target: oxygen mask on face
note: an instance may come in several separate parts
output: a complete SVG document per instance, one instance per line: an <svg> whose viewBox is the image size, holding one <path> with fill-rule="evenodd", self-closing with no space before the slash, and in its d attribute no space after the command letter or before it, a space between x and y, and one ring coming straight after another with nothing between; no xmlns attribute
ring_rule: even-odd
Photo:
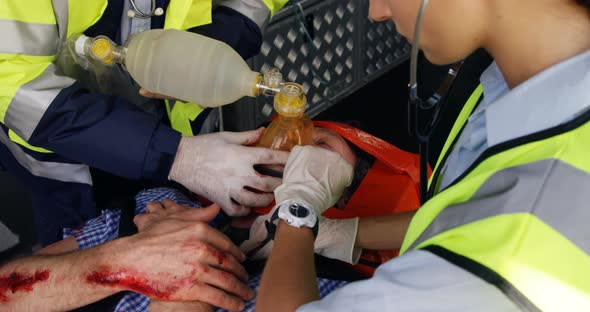
<svg viewBox="0 0 590 312"><path fill-rule="evenodd" d="M276 118L269 124L264 133L257 146L287 151L291 151L296 145L308 145L312 143L313 122L305 112L307 102L304 89L300 84L290 82L282 84L274 99L274 108L277 114ZM283 166L271 165L256 169L263 174L275 176L282 174Z"/></svg>
<svg viewBox="0 0 590 312"><path fill-rule="evenodd" d="M305 114L305 110L307 101L303 87L296 83L288 82L283 84L274 98L274 108L277 114L276 118L272 121L266 129L263 136L257 146L281 150L289 151L296 145L304 145L311 144L312 140L312 133L313 125L310 118Z"/></svg>

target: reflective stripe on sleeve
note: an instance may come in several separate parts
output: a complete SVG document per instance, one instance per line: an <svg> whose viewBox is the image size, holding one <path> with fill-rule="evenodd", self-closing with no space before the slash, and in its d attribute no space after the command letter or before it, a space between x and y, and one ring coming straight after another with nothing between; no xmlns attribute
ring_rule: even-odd
<svg viewBox="0 0 590 312"><path fill-rule="evenodd" d="M15 143L10 140L4 131L0 131L0 143L5 145L10 151L18 162L32 174L36 176L65 182L80 183L92 185L92 181L89 169L87 165L47 162L40 161L27 154Z"/></svg>
<svg viewBox="0 0 590 312"><path fill-rule="evenodd" d="M53 64L49 64L45 71L37 78L23 85L19 88L9 104L5 117L5 124L27 142L47 109L62 89L67 88L76 81L68 77L60 76L56 75L56 66Z"/></svg>
<svg viewBox="0 0 590 312"><path fill-rule="evenodd" d="M68 27L68 23L69 9L68 0L52 0L54 11L56 17L59 30L59 37L65 40L67 37Z"/></svg>
<svg viewBox="0 0 590 312"><path fill-rule="evenodd" d="M30 23L13 20L0 19L0 45L0 53L13 54L21 54L37 56L46 56L56 54L59 41L57 26L53 24Z"/></svg>
<svg viewBox="0 0 590 312"><path fill-rule="evenodd" d="M257 24L261 32L263 32L269 22L271 11L266 5L264 1L260 0L225 0L219 2L219 5L227 7L239 12Z"/></svg>
<svg viewBox="0 0 590 312"><path fill-rule="evenodd" d="M428 239L446 231L468 223L499 215L522 213L530 213L560 233L587 254L590 254L590 228L586 224L590 217L590 209L588 209L588 190L590 190L590 174L557 159L547 159L520 166L508 168L498 172L487 179L468 202L446 207L425 230L412 245L409 249L413 249Z"/></svg>

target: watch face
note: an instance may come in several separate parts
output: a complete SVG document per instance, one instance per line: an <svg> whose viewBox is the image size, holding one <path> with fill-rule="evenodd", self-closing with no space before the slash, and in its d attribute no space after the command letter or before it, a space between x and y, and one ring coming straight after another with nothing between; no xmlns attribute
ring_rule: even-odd
<svg viewBox="0 0 590 312"><path fill-rule="evenodd" d="M309 216L310 213L308 208L298 204L292 204L289 206L289 210L292 215L297 217L300 218L304 218L308 216Z"/></svg>

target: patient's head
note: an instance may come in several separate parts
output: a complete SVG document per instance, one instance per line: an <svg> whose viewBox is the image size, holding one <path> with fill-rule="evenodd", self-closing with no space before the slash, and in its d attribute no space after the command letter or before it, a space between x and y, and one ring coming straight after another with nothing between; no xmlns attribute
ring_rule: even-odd
<svg viewBox="0 0 590 312"><path fill-rule="evenodd" d="M370 168L374 161L373 157L361 149L350 143L338 133L330 129L317 126L313 128L312 137L312 145L330 150L339 154L350 164L354 167L354 174L352 183L345 191L336 205L337 208L343 209L350 198ZM263 174L267 174L279 177L282 173L283 166L272 165L274 166L257 166L256 170Z"/></svg>
<svg viewBox="0 0 590 312"><path fill-rule="evenodd" d="M346 189L336 205L336 208L344 209L349 200L352 196L371 167L375 158L356 146L350 143L343 137L341 135L330 129L319 127L314 127L312 138L312 144L316 146L325 148L338 153L349 163L354 167L354 171L353 180L350 186Z"/></svg>
<svg viewBox="0 0 590 312"><path fill-rule="evenodd" d="M322 147L340 154L347 162L354 167L357 161L357 156L354 151L352 147L344 138L334 131L329 129L318 127L314 127L312 135L312 144L315 146Z"/></svg>

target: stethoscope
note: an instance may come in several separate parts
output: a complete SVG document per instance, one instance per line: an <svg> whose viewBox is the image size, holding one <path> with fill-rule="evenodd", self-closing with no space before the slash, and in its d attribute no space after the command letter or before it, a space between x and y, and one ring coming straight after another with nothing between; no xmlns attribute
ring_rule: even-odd
<svg viewBox="0 0 590 312"><path fill-rule="evenodd" d="M440 119L439 113L442 105L442 101L449 91L464 61L453 64L449 69L447 76L435 94L425 101L420 98L418 94L418 87L417 76L420 35L423 22L424 12L429 0L422 0L416 22L411 53L410 75L408 109L408 123L410 134L415 136L418 140L419 145L420 163L420 201L423 205L428 199L428 148L431 135L433 130ZM419 116L421 111L434 111L431 120L425 125L420 124L420 120Z"/></svg>
<svg viewBox="0 0 590 312"><path fill-rule="evenodd" d="M130 3L133 8L133 9L128 11L127 14L128 17L133 18L144 19L148 19L154 16L160 16L164 14L164 9L160 7L156 7L156 0L152 0L151 10L148 14L140 10L137 6L135 2L135 0L129 0Z"/></svg>

